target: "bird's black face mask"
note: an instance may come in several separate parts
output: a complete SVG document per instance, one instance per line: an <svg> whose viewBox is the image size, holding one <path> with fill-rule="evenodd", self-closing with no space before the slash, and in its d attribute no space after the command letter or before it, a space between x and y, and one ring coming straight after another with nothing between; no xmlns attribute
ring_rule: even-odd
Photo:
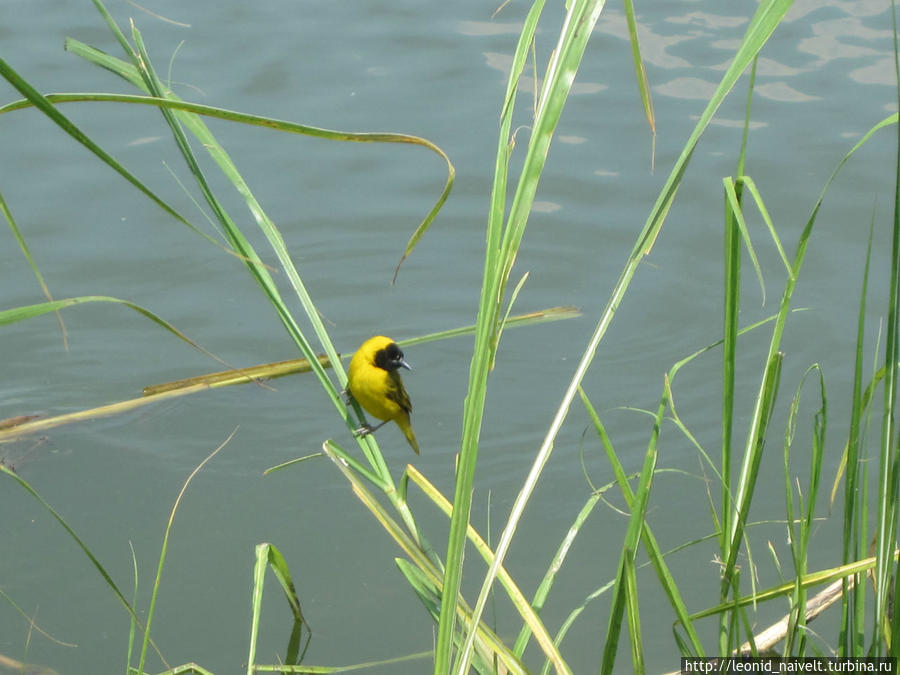
<svg viewBox="0 0 900 675"><path fill-rule="evenodd" d="M411 371L411 366L405 361L403 353L395 343L393 343L375 353L374 365L388 371L395 371L401 367Z"/></svg>

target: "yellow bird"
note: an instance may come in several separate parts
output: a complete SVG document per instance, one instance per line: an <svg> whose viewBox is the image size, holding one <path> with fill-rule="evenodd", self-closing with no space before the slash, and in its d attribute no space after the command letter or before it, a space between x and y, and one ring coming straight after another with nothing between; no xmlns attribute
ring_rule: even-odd
<svg viewBox="0 0 900 675"><path fill-rule="evenodd" d="M400 368L412 369L404 359L404 354L394 341L384 336L375 336L364 342L352 358L349 369L347 390L366 412L383 421L373 428L367 424L356 430L359 435L370 434L391 420L395 421L405 436L413 450L418 454L419 446L410 422L411 402L398 372Z"/></svg>

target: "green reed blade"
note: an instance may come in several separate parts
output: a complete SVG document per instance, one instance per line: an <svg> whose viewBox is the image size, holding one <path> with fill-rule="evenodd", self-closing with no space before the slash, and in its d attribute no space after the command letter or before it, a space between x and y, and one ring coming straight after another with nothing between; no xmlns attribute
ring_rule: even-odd
<svg viewBox="0 0 900 675"><path fill-rule="evenodd" d="M608 675L613 672L623 617L629 602L627 574L629 568L633 566L635 556L643 535L647 508L658 456L658 442L661 424L668 405L668 397L665 392L661 399L655 416L654 423L633 501L630 507L630 514L627 531L623 543L610 610L600 671L602 675ZM667 375L664 390L669 391Z"/></svg>
<svg viewBox="0 0 900 675"><path fill-rule="evenodd" d="M186 219L110 155L94 142L32 86L26 81L4 60L0 57L0 75L22 94L28 101L48 117L64 131L78 142L83 145L171 216L198 234L208 239L209 237Z"/></svg>
<svg viewBox="0 0 900 675"><path fill-rule="evenodd" d="M861 443L861 428L863 416L867 407L867 402L863 403L862 388L863 354L865 338L866 306L875 218L874 213L870 223L865 261L863 271L858 313L853 382L851 401L849 435L842 462L846 468L842 538L842 563L847 564L861 555L860 544L867 539L865 532L861 532L857 513L859 509L864 509L868 499L865 491L861 491L860 463L862 454ZM840 653L845 656L858 655L864 629L862 624L857 623L857 610L864 600L856 582L851 589L845 579L843 586L840 641ZM834 480L836 489L840 474L840 470ZM835 496L832 491L832 503Z"/></svg>
<svg viewBox="0 0 900 675"><path fill-rule="evenodd" d="M156 575L152 589L149 607L147 611L146 625L143 630L144 636L141 651L137 668L138 672L144 672L144 665L146 661L147 650L150 643L151 628L154 616L155 608L162 577L162 573L167 553L169 536L172 528L175 516L184 495L193 479L205 465L227 445L234 436L237 430L235 428L227 438L202 461L198 464L185 481L173 505L164 533Z"/></svg>
<svg viewBox="0 0 900 675"><path fill-rule="evenodd" d="M48 301L52 302L53 298L46 283L12 214L2 194L0 194L0 209L7 221L18 244L27 262L38 282L44 295ZM68 345L67 332L65 324L60 313L58 311L56 314L59 325L64 348L68 352Z"/></svg>
<svg viewBox="0 0 900 675"><path fill-rule="evenodd" d="M624 0L625 15L628 28L635 70L635 76L641 97L642 104L652 138L651 165L651 172L655 162L654 155L656 135L656 124L649 82L641 53L633 4L632 0Z"/></svg>

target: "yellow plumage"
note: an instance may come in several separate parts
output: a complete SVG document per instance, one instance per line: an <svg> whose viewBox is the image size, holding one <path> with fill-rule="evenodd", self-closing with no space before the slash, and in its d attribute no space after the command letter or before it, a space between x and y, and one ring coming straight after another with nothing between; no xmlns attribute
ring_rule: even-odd
<svg viewBox="0 0 900 675"><path fill-rule="evenodd" d="M373 428L366 425L357 431L362 434L371 433L387 422L394 421L400 428L413 450L418 454L419 446L410 422L411 402L398 372L399 368L411 369L404 359L403 353L392 339L384 336L375 336L364 342L351 359L348 376L348 391L367 413L383 421L380 425Z"/></svg>

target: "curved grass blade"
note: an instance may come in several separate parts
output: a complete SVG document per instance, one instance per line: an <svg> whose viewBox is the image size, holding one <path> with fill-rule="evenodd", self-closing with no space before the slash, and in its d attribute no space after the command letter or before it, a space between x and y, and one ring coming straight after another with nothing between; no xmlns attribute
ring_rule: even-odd
<svg viewBox="0 0 900 675"><path fill-rule="evenodd" d="M400 267L433 222L447 199L455 181L455 168L448 156L441 148L427 139L407 134L379 132L352 132L326 129L226 110L220 108L182 102L169 91L157 91L153 97L132 96L109 94L69 94L53 95L48 99L56 103L76 101L112 101L156 105L247 124L337 141L412 144L429 149L444 160L448 172L444 186L435 203L410 236L394 274L395 282ZM83 57L126 79L136 86L146 90L146 82L136 67L70 38L66 42L66 49ZM0 113L19 109L24 106L20 101L0 108ZM168 101L176 105L166 105L163 101Z"/></svg>
<svg viewBox="0 0 900 675"><path fill-rule="evenodd" d="M730 177L722 178L726 196L726 200L730 210L728 215L733 218L739 229L745 244L748 253L757 275L761 290L762 296L762 304L765 304L766 293L764 280L761 268L756 255L748 229L743 216L743 211L740 200L735 188L735 181Z"/></svg>
<svg viewBox="0 0 900 675"><path fill-rule="evenodd" d="M2 194L0 194L0 209L7 221L21 249L47 300L52 302L53 298L47 285L36 263L33 258L25 240ZM57 318L60 328L64 348L68 352L68 343L66 327L60 314L57 311Z"/></svg>
<svg viewBox="0 0 900 675"><path fill-rule="evenodd" d="M24 620L28 622L30 627L37 631L41 635L56 645L64 647L77 647L77 644L66 642L55 637L43 629L35 622L34 618L30 616L0 587L0 598L12 607ZM7 665L0 661L0 666ZM12 668L18 666L7 666Z"/></svg>
<svg viewBox="0 0 900 675"><path fill-rule="evenodd" d="M133 621L139 626L144 627L132 606L125 597L106 570L85 543L53 507L26 481L13 471L0 462L0 473L5 474L14 480L33 497L38 501L41 505L64 529L80 548L126 610ZM162 654L151 639L149 642L152 646L161 660L166 663Z"/></svg>
<svg viewBox="0 0 900 675"><path fill-rule="evenodd" d="M249 653L247 671L248 675L264 669L255 663L264 584L266 568L270 566L285 594L296 624L300 626L305 625L309 628L308 624L303 616L288 566L283 556L277 548L269 543L263 543L256 546L256 551L254 571L254 581L252 595L252 612ZM285 670L284 672L305 672Z"/></svg>
<svg viewBox="0 0 900 675"><path fill-rule="evenodd" d="M202 350L202 348L180 331L160 317L149 310L129 301L109 296L80 296L70 298L14 308L6 310L0 310L0 325L5 325L32 318L80 304L96 302L104 302L121 304L139 313L195 347Z"/></svg>
<svg viewBox="0 0 900 675"><path fill-rule="evenodd" d="M561 626L554 640L554 642L557 646L561 644L566 635L580 615L586 609L588 604L614 588L615 584L615 580L611 580L588 595L582 603L578 607L571 611L569 615ZM550 671L550 665L548 661L541 671L542 675L548 675Z"/></svg>
<svg viewBox="0 0 900 675"><path fill-rule="evenodd" d="M436 152L445 160L448 166L448 178L444 189L433 207L416 229L410 238L394 273L393 281L395 282L401 265L433 221L448 197L455 177L455 169L447 156L442 150L425 139L399 134L384 134L397 139L384 142L410 142L423 145ZM142 79L147 86L151 86L151 80L141 76L139 69L74 40L67 39L66 48L131 81L137 86L141 86L135 79ZM124 51L130 55L135 65L140 65L140 56L129 44L113 18L100 0L94 0L94 4L116 36ZM346 134L355 138L340 138L333 136L334 140L377 140L373 138L362 139L365 134ZM167 92L166 98L173 98L172 92ZM332 133L322 129L318 132Z"/></svg>
<svg viewBox="0 0 900 675"><path fill-rule="evenodd" d="M0 428L0 440L16 437L68 423L126 412L159 400L159 396L168 397L185 395L208 389L208 385L199 384L152 398L135 399L49 418L25 417L22 423ZM0 326L13 323L81 304L96 302L121 304L137 312L217 361L224 362L163 319L149 310L131 302L110 296L81 296L66 299L14 308L0 311Z"/></svg>
<svg viewBox="0 0 900 675"><path fill-rule="evenodd" d="M150 631L153 620L155 607L159 589L161 584L162 573L167 553L169 535L173 524L176 513L187 488L193 479L206 464L228 444L238 430L236 429L193 470L184 483L173 505L164 533L156 575L153 586L147 616L146 624L143 630L144 636L137 669L139 673L143 673L146 660L147 650L150 643Z"/></svg>
<svg viewBox="0 0 900 675"><path fill-rule="evenodd" d="M781 259L787 273L790 274L791 270L791 266L780 240L775 229L774 224L762 198L758 188L752 178L747 175L741 175L735 182L735 186L742 186L750 191L751 195L754 199L754 202L768 229L771 237Z"/></svg>
<svg viewBox="0 0 900 675"><path fill-rule="evenodd" d="M160 326L206 355L224 365L228 364L198 344L174 326L151 311L133 302L109 296L79 296L65 299L19 307L0 311L0 326L10 324L81 304L99 302L124 305Z"/></svg>
<svg viewBox="0 0 900 675"><path fill-rule="evenodd" d="M129 182L169 215L195 232L218 246L218 242L191 223L116 160L93 141L65 116L45 97L20 76L4 59L0 58L0 74L32 104L48 117L65 132L85 147ZM6 111L10 106L5 106L0 112Z"/></svg>

